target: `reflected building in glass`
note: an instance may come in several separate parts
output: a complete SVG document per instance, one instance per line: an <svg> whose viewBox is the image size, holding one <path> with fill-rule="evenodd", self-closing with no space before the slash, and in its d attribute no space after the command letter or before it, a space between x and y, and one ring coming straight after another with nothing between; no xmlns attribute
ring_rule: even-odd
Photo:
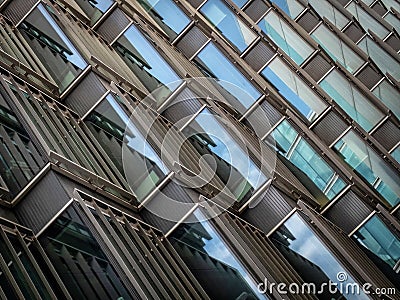
<svg viewBox="0 0 400 300"><path fill-rule="evenodd" d="M215 299L219 300L286 299L400 299L400 3L396 0L137 0L0 0L0 299Z"/></svg>

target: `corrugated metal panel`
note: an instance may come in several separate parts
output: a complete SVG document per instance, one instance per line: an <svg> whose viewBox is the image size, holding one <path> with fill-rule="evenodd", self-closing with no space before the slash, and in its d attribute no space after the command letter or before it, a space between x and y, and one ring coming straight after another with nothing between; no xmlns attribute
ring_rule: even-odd
<svg viewBox="0 0 400 300"><path fill-rule="evenodd" d="M162 217L170 216L175 220L179 220L185 216L190 209L191 209L192 205L172 205L169 199L173 199L175 201L183 203L191 203L193 202L190 196L186 193L184 189L176 183L172 181L165 186L149 203L145 205L145 209L140 212L142 219L146 222L162 231L164 233L168 232L176 223L175 221L171 221ZM152 212L161 210L162 208L162 215L157 215Z"/></svg>
<svg viewBox="0 0 400 300"><path fill-rule="evenodd" d="M362 201L352 190L348 192L333 205L329 209L325 215L326 218L342 229L348 234L358 226L373 210L373 209Z"/></svg>
<svg viewBox="0 0 400 300"><path fill-rule="evenodd" d="M381 75L369 65L368 65L359 72L356 77L369 89L371 89L382 77L382 75Z"/></svg>
<svg viewBox="0 0 400 300"><path fill-rule="evenodd" d="M326 58L325 58L320 54L318 54L312 58L304 67L304 69L316 82L320 79L328 72L331 67L331 66Z"/></svg>
<svg viewBox="0 0 400 300"><path fill-rule="evenodd" d="M307 12L300 17L297 21L298 24L305 29L308 33L312 31L311 30L315 28L315 26L319 23L319 19L312 11L308 10Z"/></svg>
<svg viewBox="0 0 400 300"><path fill-rule="evenodd" d="M201 4L205 1L201 0L190 0L188 1L194 8L198 8L200 5Z"/></svg>
<svg viewBox="0 0 400 300"><path fill-rule="evenodd" d="M260 0L255 0L249 5L248 5L244 11L253 21L257 22L261 17L267 10L269 7L264 1Z"/></svg>
<svg viewBox="0 0 400 300"><path fill-rule="evenodd" d="M104 95L107 90L101 82L95 73L91 72L86 75L86 76L72 92L68 96L65 100L64 104L82 116L91 109L96 102Z"/></svg>
<svg viewBox="0 0 400 300"><path fill-rule="evenodd" d="M272 58L275 53L275 52L271 47L267 46L264 42L260 40L245 56L244 58L247 63L256 71L258 71Z"/></svg>
<svg viewBox="0 0 400 300"><path fill-rule="evenodd" d="M2 14L9 18L14 24L18 24L21 20L37 2L40 2L37 0L13 0L8 4L2 12Z"/></svg>
<svg viewBox="0 0 400 300"><path fill-rule="evenodd" d="M400 50L400 40L396 35L392 35L387 39L385 41L386 43L396 51L396 52Z"/></svg>
<svg viewBox="0 0 400 300"><path fill-rule="evenodd" d="M283 193L278 190L278 189L271 185L269 189L256 207L247 209L240 217L265 232L268 232L274 228L295 206L295 202Z"/></svg>
<svg viewBox="0 0 400 300"><path fill-rule="evenodd" d="M354 23L352 23L345 29L344 34L346 34L353 42L357 43L357 42L364 34L363 30L358 27L359 26Z"/></svg>
<svg viewBox="0 0 400 300"><path fill-rule="evenodd" d="M120 35L121 31L122 31L129 25L130 21L123 11L121 9L117 8L116 8L100 26L98 27L97 32L109 43L111 43L116 37Z"/></svg>
<svg viewBox="0 0 400 300"><path fill-rule="evenodd" d="M383 146L388 150L392 149L400 140L400 128L393 123L392 121L388 120L383 124L373 133L373 137Z"/></svg>
<svg viewBox="0 0 400 300"><path fill-rule="evenodd" d="M372 9L382 17L387 11L385 7L381 4L383 3L378 2L372 6Z"/></svg>
<svg viewBox="0 0 400 300"><path fill-rule="evenodd" d="M46 224L50 221L53 216L70 200L70 198L57 178L53 171L48 172L26 196L19 203L15 208L15 213L21 224L30 228L36 233Z"/></svg>
<svg viewBox="0 0 400 300"><path fill-rule="evenodd" d="M321 119L313 129L313 130L322 141L327 145L329 145L335 141L340 135L348 126L340 116L331 110L326 116Z"/></svg>
<svg viewBox="0 0 400 300"><path fill-rule="evenodd" d="M261 138L270 130L272 126L276 124L281 119L282 115L279 111L266 101L263 101L259 106L255 108L251 114L246 118L244 122L245 122L246 126L250 128Z"/></svg>
<svg viewBox="0 0 400 300"><path fill-rule="evenodd" d="M188 58L190 58L206 43L208 39L204 33L196 26L193 26L179 41L177 44L177 48L179 48L184 55Z"/></svg>
<svg viewBox="0 0 400 300"><path fill-rule="evenodd" d="M168 109L163 112L163 116L164 116L170 121L175 124L180 121L180 126L184 124L195 113L201 108L202 104L199 100L194 97L196 97L189 89L185 89L177 98L172 105L168 107ZM178 98L183 98L181 99Z"/></svg>

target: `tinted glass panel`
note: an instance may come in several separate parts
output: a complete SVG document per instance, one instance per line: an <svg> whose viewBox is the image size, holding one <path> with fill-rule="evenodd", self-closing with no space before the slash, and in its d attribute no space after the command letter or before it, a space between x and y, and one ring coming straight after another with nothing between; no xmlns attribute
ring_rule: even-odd
<svg viewBox="0 0 400 300"><path fill-rule="evenodd" d="M294 19L304 10L304 6L301 4L296 0L272 0L271 2L275 3L278 6L289 16L293 19Z"/></svg>
<svg viewBox="0 0 400 300"><path fill-rule="evenodd" d="M130 116L124 108L124 103L110 93L105 100L89 115L87 119L91 129L94 134L114 163L125 176L133 193L134 193L139 201L143 200L156 186L165 176L168 172L161 160L140 131L135 125L133 120L129 120Z"/></svg>
<svg viewBox="0 0 400 300"><path fill-rule="evenodd" d="M201 13L205 15L208 20L235 46L236 46L241 53L244 50L255 40L256 36L225 4L220 0L208 0L200 9Z"/></svg>
<svg viewBox="0 0 400 300"><path fill-rule="evenodd" d="M341 29L349 22L349 19L346 17L338 10L331 4L326 0L310 0L308 1L320 16L324 16L325 17L338 28Z"/></svg>
<svg viewBox="0 0 400 300"><path fill-rule="evenodd" d="M334 100L337 103L359 124L367 131L371 130L384 116L382 112L377 109L372 103L341 74L338 70L335 69L327 75L320 83L320 85Z"/></svg>
<svg viewBox="0 0 400 300"><path fill-rule="evenodd" d="M171 41L190 23L189 19L176 5L173 1L169 0L139 0L140 5L144 8L160 27L169 37Z"/></svg>
<svg viewBox="0 0 400 300"><path fill-rule="evenodd" d="M310 121L314 120L327 106L299 77L299 76L292 71L280 58L276 58L260 73L270 81L289 102L295 107Z"/></svg>
<svg viewBox="0 0 400 300"><path fill-rule="evenodd" d="M287 23L278 16L278 14L271 10L258 24L265 34L266 34L288 55L299 65L315 50L311 46L300 37L298 33L293 30Z"/></svg>
<svg viewBox="0 0 400 300"><path fill-rule="evenodd" d="M211 221L205 221L205 216L200 210L196 210L190 218L191 223L185 223L179 226L170 236L171 243L210 297L212 299L251 299L265 299L259 292L249 273L234 253L224 241L213 225ZM218 286L225 288L214 288Z"/></svg>
<svg viewBox="0 0 400 300"><path fill-rule="evenodd" d="M216 116L209 110L205 108L184 131L185 135L190 138L190 140L197 150L205 159L212 166L216 165L216 173L226 185L238 201L249 198L251 193L263 184L268 179L250 158L247 152L243 149L244 145L237 142L227 126L221 124Z"/></svg>
<svg viewBox="0 0 400 300"><path fill-rule="evenodd" d="M163 97L167 97L179 84L176 80L180 80L178 76L158 52L135 26L131 26L114 44L114 46L118 51L132 70L141 81L146 88L151 92L159 88L156 97L161 104Z"/></svg>
<svg viewBox="0 0 400 300"><path fill-rule="evenodd" d="M330 199L331 199L345 187L345 183L338 177L334 171L321 157L297 132L285 119L272 133L275 140L278 151L304 173L304 175L311 179L318 188L320 190Z"/></svg>
<svg viewBox="0 0 400 300"><path fill-rule="evenodd" d="M74 80L87 65L79 53L61 29L43 4L39 4L29 15L20 26L22 30L23 35L30 46L46 68L54 82L58 85L61 92L65 90Z"/></svg>
<svg viewBox="0 0 400 300"><path fill-rule="evenodd" d="M223 88L235 97L238 102L231 103L238 111L242 112L249 107L260 97L260 93L232 64L212 43L209 43L198 55L195 60L205 75L215 78L221 87ZM237 89L232 89L232 85L237 86Z"/></svg>
<svg viewBox="0 0 400 300"><path fill-rule="evenodd" d="M368 146L357 136L354 132L350 131L339 141L334 146L334 148L347 163L369 183L374 186L377 191L393 206L400 202L400 179L398 174L393 170Z"/></svg>
<svg viewBox="0 0 400 300"><path fill-rule="evenodd" d="M75 1L86 15L87 16L89 17L91 25L92 25L98 21L103 14L109 9L114 2L113 0L75 0Z"/></svg>
<svg viewBox="0 0 400 300"><path fill-rule="evenodd" d="M372 91L374 95L382 101L400 120L400 104L399 106L400 93L391 85L387 79L385 79Z"/></svg>

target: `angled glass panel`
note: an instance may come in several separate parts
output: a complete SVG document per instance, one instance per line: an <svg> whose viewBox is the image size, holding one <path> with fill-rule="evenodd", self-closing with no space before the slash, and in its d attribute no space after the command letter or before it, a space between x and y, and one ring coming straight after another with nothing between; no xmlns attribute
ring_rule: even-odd
<svg viewBox="0 0 400 300"><path fill-rule="evenodd" d="M343 109L359 124L367 131L371 130L385 115L379 110L356 88L336 69L333 69L320 83L320 85L337 104Z"/></svg>
<svg viewBox="0 0 400 300"><path fill-rule="evenodd" d="M400 32L400 20L391 12L389 12L384 18L388 23L394 27L397 32Z"/></svg>
<svg viewBox="0 0 400 300"><path fill-rule="evenodd" d="M221 88L225 89L225 91L235 97L237 102L235 103L231 103L238 111L242 112L247 109L260 97L260 93L247 79L243 74L239 72L225 56L218 50L214 44L210 43L196 56L195 60L204 74L210 77L215 78ZM237 89L232 89L232 85L237 86Z"/></svg>
<svg viewBox="0 0 400 300"><path fill-rule="evenodd" d="M387 201L390 205L394 206L400 202L400 179L399 174L390 167L368 146L352 131L350 131L340 140L335 144L333 148L344 160L351 167L376 189Z"/></svg>
<svg viewBox="0 0 400 300"><path fill-rule="evenodd" d="M320 16L324 16L325 17L338 28L341 29L347 24L350 20L331 4L329 1L325 0L307 0Z"/></svg>
<svg viewBox="0 0 400 300"><path fill-rule="evenodd" d="M314 50L305 40L282 19L274 11L270 11L258 24L264 33L268 35L279 47L299 65L307 58L309 57Z"/></svg>
<svg viewBox="0 0 400 300"><path fill-rule="evenodd" d="M82 57L74 46L58 25L52 15L43 4L39 4L24 20L19 27L25 39L40 60L42 64L46 69L50 76L59 87L60 92L64 91L76 78L88 64Z"/></svg>
<svg viewBox="0 0 400 300"><path fill-rule="evenodd" d="M400 120L400 106L399 104L400 94L387 79L386 79L379 83L376 87L372 92L375 96L381 100Z"/></svg>
<svg viewBox="0 0 400 300"><path fill-rule="evenodd" d="M296 0L272 0L271 2L275 3L278 6L289 16L293 19L294 19L304 10L304 6L301 4Z"/></svg>
<svg viewBox="0 0 400 300"><path fill-rule="evenodd" d="M197 150L211 166L216 166L216 173L238 201L245 200L249 198L253 192L263 184L268 178L264 175L257 165L253 162L244 148L243 143L238 142L239 138L232 134L228 126L223 124L219 121L217 116L208 109L204 109L189 126L185 128L184 133Z"/></svg>
<svg viewBox="0 0 400 300"><path fill-rule="evenodd" d="M380 23L372 16L368 13L356 3L353 0L346 8L360 23L361 25L365 30L366 31L370 30L376 34L382 39L384 38L388 35L389 31L389 30Z"/></svg>
<svg viewBox="0 0 400 300"><path fill-rule="evenodd" d="M239 8L243 7L244 5L245 4L249 1L247 0L233 0L232 2L236 4Z"/></svg>
<svg viewBox="0 0 400 300"><path fill-rule="evenodd" d="M177 6L172 0L138 0L139 3L155 21L160 27L169 37L171 41L188 25L190 21L188 17Z"/></svg>
<svg viewBox="0 0 400 300"><path fill-rule="evenodd" d="M362 66L365 61L348 46L334 33L328 29L325 25L321 25L315 30L311 36L324 48L334 61L338 61L350 72L355 72L358 68Z"/></svg>
<svg viewBox="0 0 400 300"><path fill-rule="evenodd" d="M131 299L131 294L128 292L113 265L109 260L99 244L96 240L91 230L80 216L75 208L71 206L64 212L44 231L39 240L59 276L73 299L106 299Z"/></svg>
<svg viewBox="0 0 400 300"><path fill-rule="evenodd" d="M336 196L346 185L344 181L338 177L334 171L324 159L310 146L285 119L272 133L272 136L275 140L278 152L291 162L300 170L303 172L303 176L307 176L326 197L330 200Z"/></svg>
<svg viewBox="0 0 400 300"><path fill-rule="evenodd" d="M283 96L296 108L310 121L313 121L327 106L312 90L305 82L301 80L299 76L292 71L280 58L275 58L261 73L264 77L276 87L281 95Z"/></svg>
<svg viewBox="0 0 400 300"><path fill-rule="evenodd" d="M179 225L169 237L171 243L181 257L202 286L211 299L265 299L265 296L260 294L252 277L240 260L230 248L218 232L212 222L207 220L201 210L197 209L190 218L190 222ZM215 288L217 285L224 288Z"/></svg>
<svg viewBox="0 0 400 300"><path fill-rule="evenodd" d="M392 233L382 220L376 215L375 215L352 236L363 246L369 250L374 254L381 260L392 268L393 268L399 263L400 259L400 239Z"/></svg>
<svg viewBox="0 0 400 300"><path fill-rule="evenodd" d="M383 73L388 73L393 76L396 80L400 80L400 63L390 55L381 47L374 41L368 36L365 36L358 44L359 48L372 58L372 59L377 65Z"/></svg>
<svg viewBox="0 0 400 300"><path fill-rule="evenodd" d="M122 174L124 174L129 186L139 201L143 200L165 177L168 171L159 157L150 145L138 127L129 120L130 116L122 101L112 94L108 94L105 100L104 99L87 118L87 122L97 140L106 152Z"/></svg>
<svg viewBox="0 0 400 300"><path fill-rule="evenodd" d="M90 25L94 25L100 18L111 6L114 2L113 0L75 0L75 1L79 7L90 20Z"/></svg>
<svg viewBox="0 0 400 300"><path fill-rule="evenodd" d="M161 101L163 97L167 97L179 84L178 80L180 79L175 72L158 52L135 26L130 26L118 40L113 45L127 64L147 89L150 93L159 88L157 99Z"/></svg>
<svg viewBox="0 0 400 300"><path fill-rule="evenodd" d="M271 236L272 241L280 251L296 270L305 282L317 284L318 299L348 299L350 300L369 299L360 288L360 294L349 294L340 295L340 288L334 293L330 292L327 286L329 280L339 285L340 283L337 278L339 272L345 272L348 276L345 282L347 284L357 283L351 275L347 273L336 257L330 252L328 248L313 231L308 223L300 215L300 213L295 213L280 227Z"/></svg>
<svg viewBox="0 0 400 300"><path fill-rule="evenodd" d="M228 8L221 0L209 0L201 7L200 11L234 46L241 52L245 50L256 38L256 34L249 29L238 17L233 11Z"/></svg>
<svg viewBox="0 0 400 300"><path fill-rule="evenodd" d="M398 162L400 163L400 146L398 146L391 154L394 159Z"/></svg>

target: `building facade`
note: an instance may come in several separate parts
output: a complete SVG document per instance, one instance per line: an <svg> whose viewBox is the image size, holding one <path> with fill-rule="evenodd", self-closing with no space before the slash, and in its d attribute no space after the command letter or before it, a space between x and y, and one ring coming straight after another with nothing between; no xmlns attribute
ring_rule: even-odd
<svg viewBox="0 0 400 300"><path fill-rule="evenodd" d="M400 299L400 3L396 0L157 0L0 0L0 299ZM337 289L327 290L328 283L334 283ZM362 287L358 291L343 286Z"/></svg>

